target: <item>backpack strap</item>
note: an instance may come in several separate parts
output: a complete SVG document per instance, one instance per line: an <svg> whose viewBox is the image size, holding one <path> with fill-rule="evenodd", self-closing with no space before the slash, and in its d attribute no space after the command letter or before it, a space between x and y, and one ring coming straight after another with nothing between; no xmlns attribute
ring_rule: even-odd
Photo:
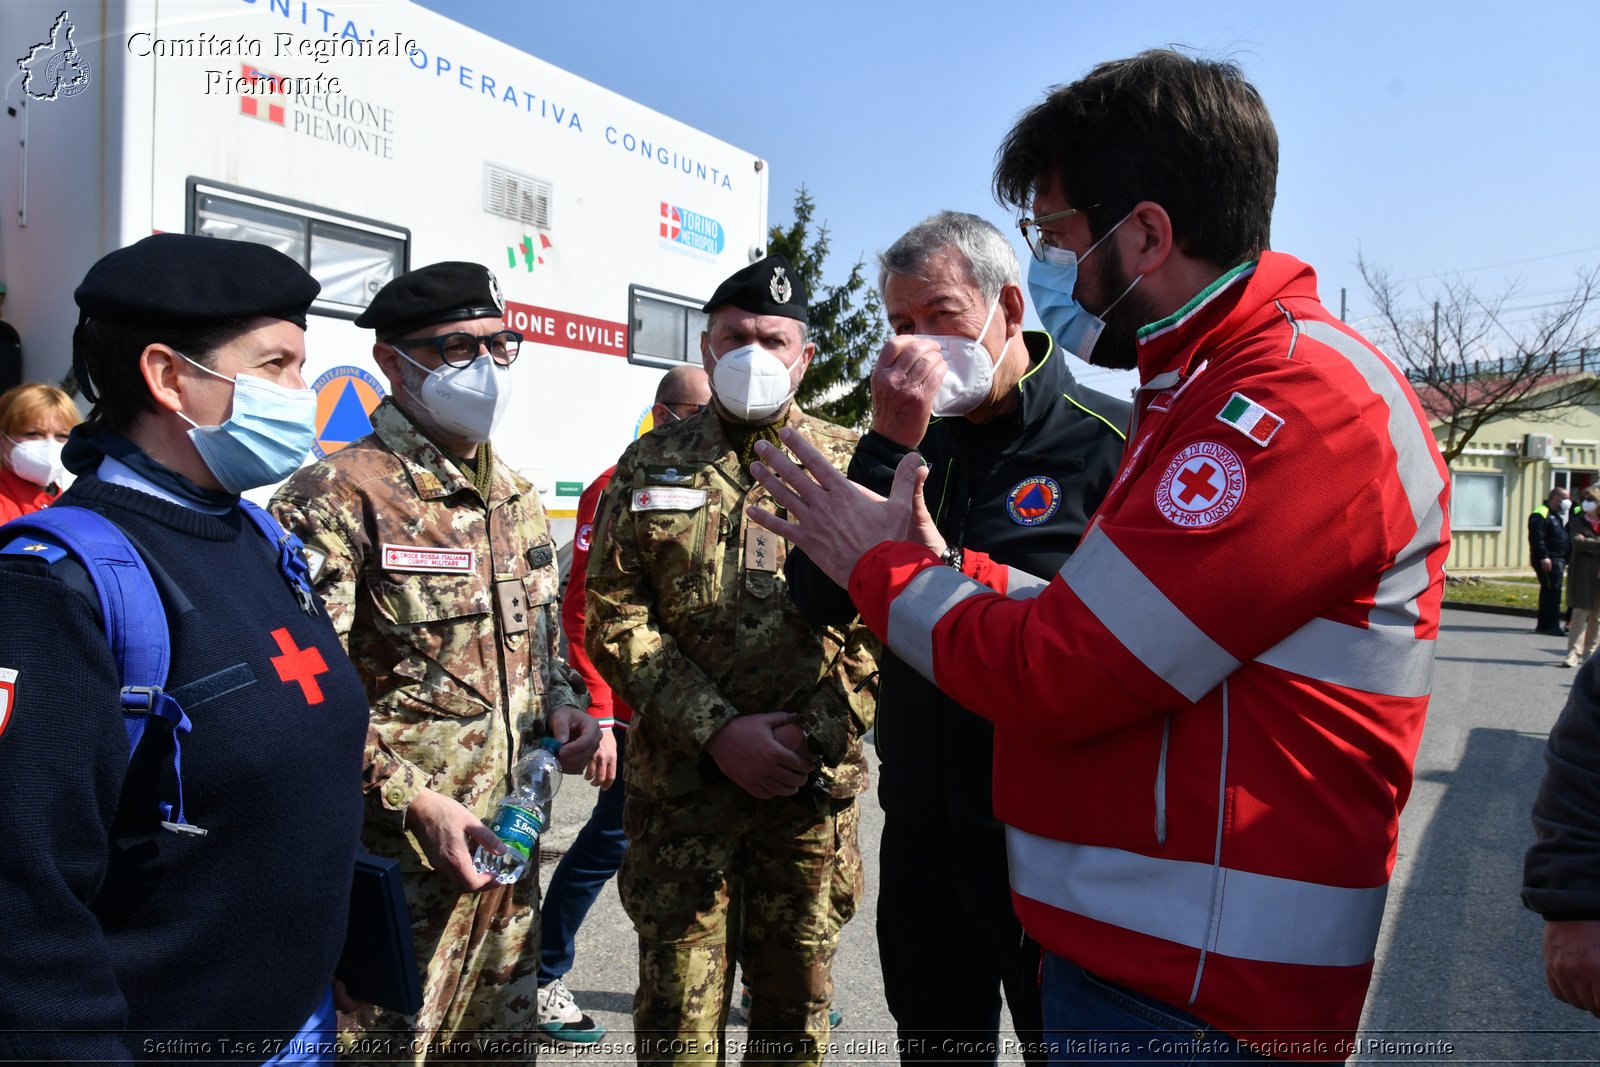
<svg viewBox="0 0 1600 1067"><path fill-rule="evenodd" d="M278 548L279 556L278 565L280 573L295 594L303 611L312 616L317 616L319 600L314 592L304 544L296 535L286 530L269 512L241 496L239 503L241 510L267 540Z"/></svg>
<svg viewBox="0 0 1600 1067"><path fill-rule="evenodd" d="M162 600L146 563L128 537L116 526L98 513L79 507L59 505L12 520L0 529L0 554L30 554L53 563L70 555L85 568L98 594L101 617L122 684L121 701L131 761L153 716L171 724L173 743L173 764L177 785L177 805L162 800L158 805L163 827L181 832L204 835L205 831L186 822L183 807L181 772L181 740L193 725L179 704L164 690L170 666L170 636Z"/></svg>

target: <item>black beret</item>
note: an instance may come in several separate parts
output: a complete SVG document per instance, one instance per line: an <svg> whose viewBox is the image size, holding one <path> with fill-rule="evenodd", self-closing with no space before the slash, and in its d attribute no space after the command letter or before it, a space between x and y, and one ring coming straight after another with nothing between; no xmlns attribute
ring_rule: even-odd
<svg viewBox="0 0 1600 1067"><path fill-rule="evenodd" d="M133 324L164 325L260 317L283 319L305 329L307 310L320 291L320 285L297 261L263 244L203 236L168 233L153 235L104 256L89 269L74 296L83 317Z"/></svg>
<svg viewBox="0 0 1600 1067"><path fill-rule="evenodd" d="M734 273L721 283L702 309L707 315L720 307L730 305L755 314L786 317L806 323L808 318L808 295L804 283L783 255L774 253Z"/></svg>
<svg viewBox="0 0 1600 1067"><path fill-rule="evenodd" d="M374 329L380 339L400 337L415 330L447 322L503 316L504 302L496 277L487 267L476 263L448 261L421 267L395 278L382 288L355 322L355 326Z"/></svg>

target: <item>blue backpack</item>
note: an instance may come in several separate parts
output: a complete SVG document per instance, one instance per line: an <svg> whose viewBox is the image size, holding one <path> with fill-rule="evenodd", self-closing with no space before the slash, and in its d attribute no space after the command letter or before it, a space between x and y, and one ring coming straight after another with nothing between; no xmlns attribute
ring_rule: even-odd
<svg viewBox="0 0 1600 1067"><path fill-rule="evenodd" d="M0 554L40 557L52 564L70 556L84 568L96 590L104 628L122 682L121 699L131 761L152 717L169 722L173 740L173 765L177 781L177 803L159 802L161 825L168 830L203 836L207 831L186 822L183 809L181 774L181 738L189 732L192 724L180 705L165 689L170 663L170 637L164 605L151 571L134 543L113 523L96 512L76 506L55 506L20 517L0 526ZM239 507L261 534L279 549L279 568L307 613L315 616L318 610L301 541L259 506L241 498Z"/></svg>

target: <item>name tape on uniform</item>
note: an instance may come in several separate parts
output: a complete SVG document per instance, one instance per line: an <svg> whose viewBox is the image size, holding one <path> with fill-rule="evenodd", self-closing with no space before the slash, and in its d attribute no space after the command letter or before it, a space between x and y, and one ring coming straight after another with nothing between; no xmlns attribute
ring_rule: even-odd
<svg viewBox="0 0 1600 1067"><path fill-rule="evenodd" d="M387 570L432 573L473 573L475 569L475 549L424 548L389 544L382 544L382 567Z"/></svg>
<svg viewBox="0 0 1600 1067"><path fill-rule="evenodd" d="M635 491L632 496L631 508L633 512L660 510L693 510L704 506L707 500L707 491L703 489L657 486Z"/></svg>

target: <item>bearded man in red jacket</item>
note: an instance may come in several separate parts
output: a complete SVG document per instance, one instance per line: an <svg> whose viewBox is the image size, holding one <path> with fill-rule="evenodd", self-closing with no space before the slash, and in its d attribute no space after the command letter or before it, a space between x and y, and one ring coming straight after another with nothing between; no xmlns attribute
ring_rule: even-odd
<svg viewBox="0 0 1600 1067"><path fill-rule="evenodd" d="M1311 267L1267 248L1277 169L1277 135L1263 101L1237 68L1161 50L1102 65L1025 113L1000 146L995 183L999 198L1032 216L1020 222L1034 254L1029 287L1045 328L1058 335L1085 314L1101 330L1094 361L1140 371L1125 460L1076 551L1055 575L1029 576L944 546L916 490L925 476L908 456L887 503L854 487L797 439L783 438L807 469L763 445L756 474L789 518L762 511L760 523L790 539L848 591L867 625L957 702L995 722L995 814L1006 824L1013 904L1028 933L1044 947L1043 1017L1056 1061L1096 1058L1207 1063L1261 1058L1341 1060L1349 1054L1371 975L1398 829L1430 693L1448 535L1446 469L1414 394L1393 362L1320 305Z"/></svg>

